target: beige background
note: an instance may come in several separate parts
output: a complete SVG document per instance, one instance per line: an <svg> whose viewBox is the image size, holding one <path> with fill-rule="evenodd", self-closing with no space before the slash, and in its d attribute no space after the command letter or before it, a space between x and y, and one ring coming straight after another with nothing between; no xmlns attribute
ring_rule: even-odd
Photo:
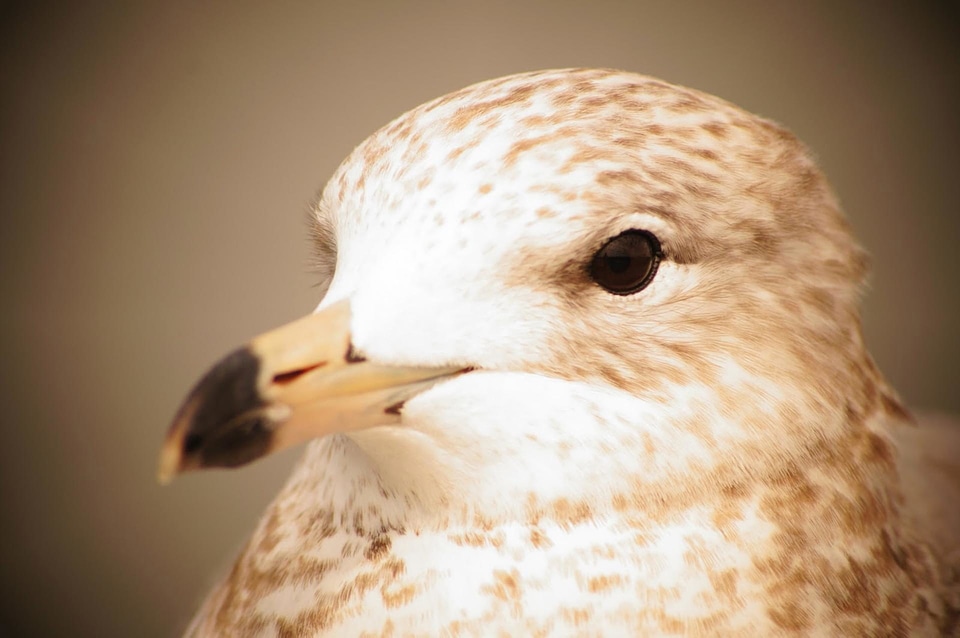
<svg viewBox="0 0 960 638"><path fill-rule="evenodd" d="M0 1L0 260L2 416L0 455L0 635L169 636L182 629L193 607L242 541L288 469L295 452L241 471L188 477L163 490L154 483L156 453L169 418L189 386L209 363L245 338L310 310L315 303L303 217L305 206L342 158L371 131L411 106L472 82L521 70L578 65L633 69L711 92L787 124L816 150L874 260L873 288L865 304L866 332L881 365L913 406L960 412L957 382L960 306L960 171L960 33L957 4L933 3L923 10L879 8L879 3L805 2L472 2L431 3L153 3L60 7Z"/></svg>

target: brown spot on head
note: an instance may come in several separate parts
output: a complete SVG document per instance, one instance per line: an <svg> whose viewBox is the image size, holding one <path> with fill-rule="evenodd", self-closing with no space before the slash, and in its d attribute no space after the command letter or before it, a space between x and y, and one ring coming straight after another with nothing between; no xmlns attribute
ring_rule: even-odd
<svg viewBox="0 0 960 638"><path fill-rule="evenodd" d="M803 601L787 601L779 605L769 609L768 613L771 619L780 629L790 631L802 631L810 627L812 616L812 612Z"/></svg>
<svg viewBox="0 0 960 638"><path fill-rule="evenodd" d="M455 544L460 546L473 547L480 547L489 546L498 549L503 545L505 539L503 532L485 532L472 531L448 535L449 540Z"/></svg>
<svg viewBox="0 0 960 638"><path fill-rule="evenodd" d="M722 495L713 511L711 518L714 525L718 530L725 534L735 534L733 527L738 522L742 520L745 516L744 512L746 491L742 487L742 485L738 485L738 489L725 489L721 491Z"/></svg>
<svg viewBox="0 0 960 638"><path fill-rule="evenodd" d="M525 154L536 147L564 141L570 137L570 132L562 128L551 132L525 137L514 142L503 157L502 164L504 168L508 168L514 165Z"/></svg>
<svg viewBox="0 0 960 638"><path fill-rule="evenodd" d="M621 585L625 580L622 575L615 574L613 575L606 575L590 578L587 583L588 590L592 593L599 593L611 589L612 587Z"/></svg>
<svg viewBox="0 0 960 638"><path fill-rule="evenodd" d="M563 497L553 502L549 512L550 517L560 525L565 526L577 525L587 520L593 516L593 511L589 504L585 501L579 501L572 503Z"/></svg>
<svg viewBox="0 0 960 638"><path fill-rule="evenodd" d="M895 471L896 466L894 449L890 440L874 432L867 431L864 436L865 437L864 446L864 463L876 464L888 471Z"/></svg>
<svg viewBox="0 0 960 638"><path fill-rule="evenodd" d="M914 418L898 398L893 396L891 392L882 392L880 398L884 412L889 416L902 421L911 422L915 422Z"/></svg>
<svg viewBox="0 0 960 638"><path fill-rule="evenodd" d="M621 493L613 495L611 502L616 512L624 511L630 504L631 499L629 499Z"/></svg>
<svg viewBox="0 0 960 638"><path fill-rule="evenodd" d="M705 148L696 148L692 150L694 155L703 159L711 161L716 161L720 159L718 153L713 150Z"/></svg>
<svg viewBox="0 0 960 638"><path fill-rule="evenodd" d="M394 609L411 603L419 592L420 588L415 584L412 583L398 587L393 587L389 584L384 584L381 588L381 598L386 608L390 609ZM388 635L386 625L382 635Z"/></svg>
<svg viewBox="0 0 960 638"><path fill-rule="evenodd" d="M552 547L553 545L552 541L537 527L532 527L530 530L530 542L535 548L539 549Z"/></svg>
<svg viewBox="0 0 960 638"><path fill-rule="evenodd" d="M731 601L737 597L737 584L740 577L736 569L729 569L719 570L711 569L706 572L715 592L727 601Z"/></svg>
<svg viewBox="0 0 960 638"><path fill-rule="evenodd" d="M728 133L728 127L724 123L717 121L711 121L701 125L701 128L716 138L722 139L727 137Z"/></svg>
<svg viewBox="0 0 960 638"><path fill-rule="evenodd" d="M522 592L520 584L520 578L518 569L514 568L509 571L503 570L493 570L492 575L492 583L481 588L481 592L491 595L496 599L504 603L508 603L513 613L519 615L522 611Z"/></svg>
<svg viewBox="0 0 960 638"><path fill-rule="evenodd" d="M565 607L560 610L561 619L562 618L567 622L575 626L579 626L587 624L591 617L591 611L587 608L573 608Z"/></svg>
<svg viewBox="0 0 960 638"><path fill-rule="evenodd" d="M365 558L372 561L380 560L390 552L391 544L390 537L384 534L376 537L371 541L364 554Z"/></svg>

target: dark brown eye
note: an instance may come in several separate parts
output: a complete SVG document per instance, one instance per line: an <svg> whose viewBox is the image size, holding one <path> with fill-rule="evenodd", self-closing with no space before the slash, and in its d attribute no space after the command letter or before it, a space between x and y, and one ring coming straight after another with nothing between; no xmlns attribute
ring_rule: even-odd
<svg viewBox="0 0 960 638"><path fill-rule="evenodd" d="M628 230L611 239L594 255L590 268L591 278L609 292L620 295L629 295L646 287L655 275L661 256L659 241L650 233L640 230Z"/></svg>

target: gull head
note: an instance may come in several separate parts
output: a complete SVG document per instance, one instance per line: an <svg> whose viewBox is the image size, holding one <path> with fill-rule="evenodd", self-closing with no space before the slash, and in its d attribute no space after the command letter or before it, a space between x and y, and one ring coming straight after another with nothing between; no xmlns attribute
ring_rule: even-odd
<svg viewBox="0 0 960 638"><path fill-rule="evenodd" d="M804 145L782 127L712 96L636 74L608 70L566 69L517 75L474 85L420 106L388 124L357 147L332 176L312 212L311 223L323 294L315 313L251 341L215 366L188 397L170 429L161 458L161 479L191 469L239 465L304 440L341 435L365 455L386 490L431 503L467 502L501 514L562 498L611 503L642 481L661 500L706 485L731 484L795 461L860 427L875 414L901 411L867 353L861 335L858 304L867 264L826 180Z"/></svg>

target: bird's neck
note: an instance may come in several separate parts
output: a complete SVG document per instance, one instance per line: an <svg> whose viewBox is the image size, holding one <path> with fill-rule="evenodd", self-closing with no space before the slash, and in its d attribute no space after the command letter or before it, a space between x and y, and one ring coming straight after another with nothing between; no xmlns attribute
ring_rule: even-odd
<svg viewBox="0 0 960 638"><path fill-rule="evenodd" d="M339 526L362 529L443 527L480 521L496 523L551 519L561 523L591 518L666 520L722 492L758 495L783 488L783 480L808 481L808 473L842 472L832 477L832 485L848 494L863 490L895 493L892 453L878 415L853 426L846 422L843 409L821 411L812 421L795 411L747 404L747 393L723 407L707 388L684 388L681 395L653 400L532 375L490 375L484 403L459 401L455 382L425 404L412 403L405 414L406 425L374 428L346 437L333 437L311 444L292 482L302 485L300 507L333 512ZM858 449L856 460L834 458L833 449ZM533 392L544 398L541 407L519 399ZM470 413L438 406L472 405ZM516 406L534 406L518 414Z"/></svg>

